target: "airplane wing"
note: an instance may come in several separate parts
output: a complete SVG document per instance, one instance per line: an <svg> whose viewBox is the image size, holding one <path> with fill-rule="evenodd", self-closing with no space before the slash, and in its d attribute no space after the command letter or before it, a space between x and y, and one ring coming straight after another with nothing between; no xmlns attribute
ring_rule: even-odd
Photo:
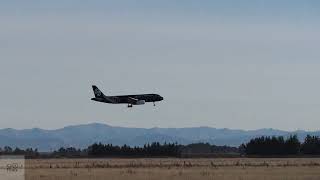
<svg viewBox="0 0 320 180"><path fill-rule="evenodd" d="M140 100L135 98L129 97L128 97L128 102L131 104L135 104Z"/></svg>
<svg viewBox="0 0 320 180"><path fill-rule="evenodd" d="M145 100L140 100L135 98L129 97L128 98L128 103L131 104L136 105L140 105L145 104Z"/></svg>

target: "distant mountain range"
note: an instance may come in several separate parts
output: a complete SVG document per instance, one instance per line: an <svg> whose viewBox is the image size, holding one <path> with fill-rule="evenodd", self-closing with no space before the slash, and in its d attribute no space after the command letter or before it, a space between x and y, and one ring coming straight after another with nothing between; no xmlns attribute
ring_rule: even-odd
<svg viewBox="0 0 320 180"><path fill-rule="evenodd" d="M320 131L309 132L305 131L296 131L292 132L272 129L267 129L251 130L247 131L243 130L221 129L206 127L182 128L149 128L151 129L141 128L115 127L104 124L93 123L92 124L69 126L60 129L52 130L47 130L36 128L32 129L18 130L9 128L7 129L0 129L0 147L6 146L24 148L37 148L41 151L49 151L56 150L61 147L69 147L84 148L96 142L109 143L116 145L121 145L126 144L132 146L140 146L147 143L156 142L164 143L165 142L176 142L180 144L187 144L201 142L206 142L217 145L239 146L241 144L246 142L252 138L260 136L288 136L296 133L301 141L307 134L320 136Z"/></svg>

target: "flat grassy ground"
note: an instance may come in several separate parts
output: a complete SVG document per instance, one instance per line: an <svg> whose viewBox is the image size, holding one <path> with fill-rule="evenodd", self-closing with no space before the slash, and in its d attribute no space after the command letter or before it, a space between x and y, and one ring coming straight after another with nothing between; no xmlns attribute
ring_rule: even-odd
<svg viewBox="0 0 320 180"><path fill-rule="evenodd" d="M290 180L320 180L320 158L259 158L236 158L224 159L220 158L216 159L175 159L157 158L155 159L54 159L26 160L26 180L125 180L129 179L136 180L182 180L186 179L191 180L205 179L240 180Z"/></svg>

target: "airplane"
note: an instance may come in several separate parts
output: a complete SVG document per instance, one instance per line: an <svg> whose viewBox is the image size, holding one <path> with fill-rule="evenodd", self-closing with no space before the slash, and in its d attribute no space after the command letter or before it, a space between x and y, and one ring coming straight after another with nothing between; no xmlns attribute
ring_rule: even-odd
<svg viewBox="0 0 320 180"><path fill-rule="evenodd" d="M104 103L117 104L128 104L128 108L132 108L134 104L135 105L142 105L146 103L147 102L153 102L154 107L155 106L155 102L164 100L163 99L163 97L157 94L143 94L129 95L111 96L107 96L102 93L98 88L97 86L93 85L92 86L95 97L93 98L91 98L91 100Z"/></svg>

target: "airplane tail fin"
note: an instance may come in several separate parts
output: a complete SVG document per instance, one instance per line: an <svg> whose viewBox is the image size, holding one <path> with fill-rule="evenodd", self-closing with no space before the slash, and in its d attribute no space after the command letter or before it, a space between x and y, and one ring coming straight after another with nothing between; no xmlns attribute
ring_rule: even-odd
<svg viewBox="0 0 320 180"><path fill-rule="evenodd" d="M104 97L104 94L99 90L97 86L94 85L92 86L94 94L96 98Z"/></svg>

